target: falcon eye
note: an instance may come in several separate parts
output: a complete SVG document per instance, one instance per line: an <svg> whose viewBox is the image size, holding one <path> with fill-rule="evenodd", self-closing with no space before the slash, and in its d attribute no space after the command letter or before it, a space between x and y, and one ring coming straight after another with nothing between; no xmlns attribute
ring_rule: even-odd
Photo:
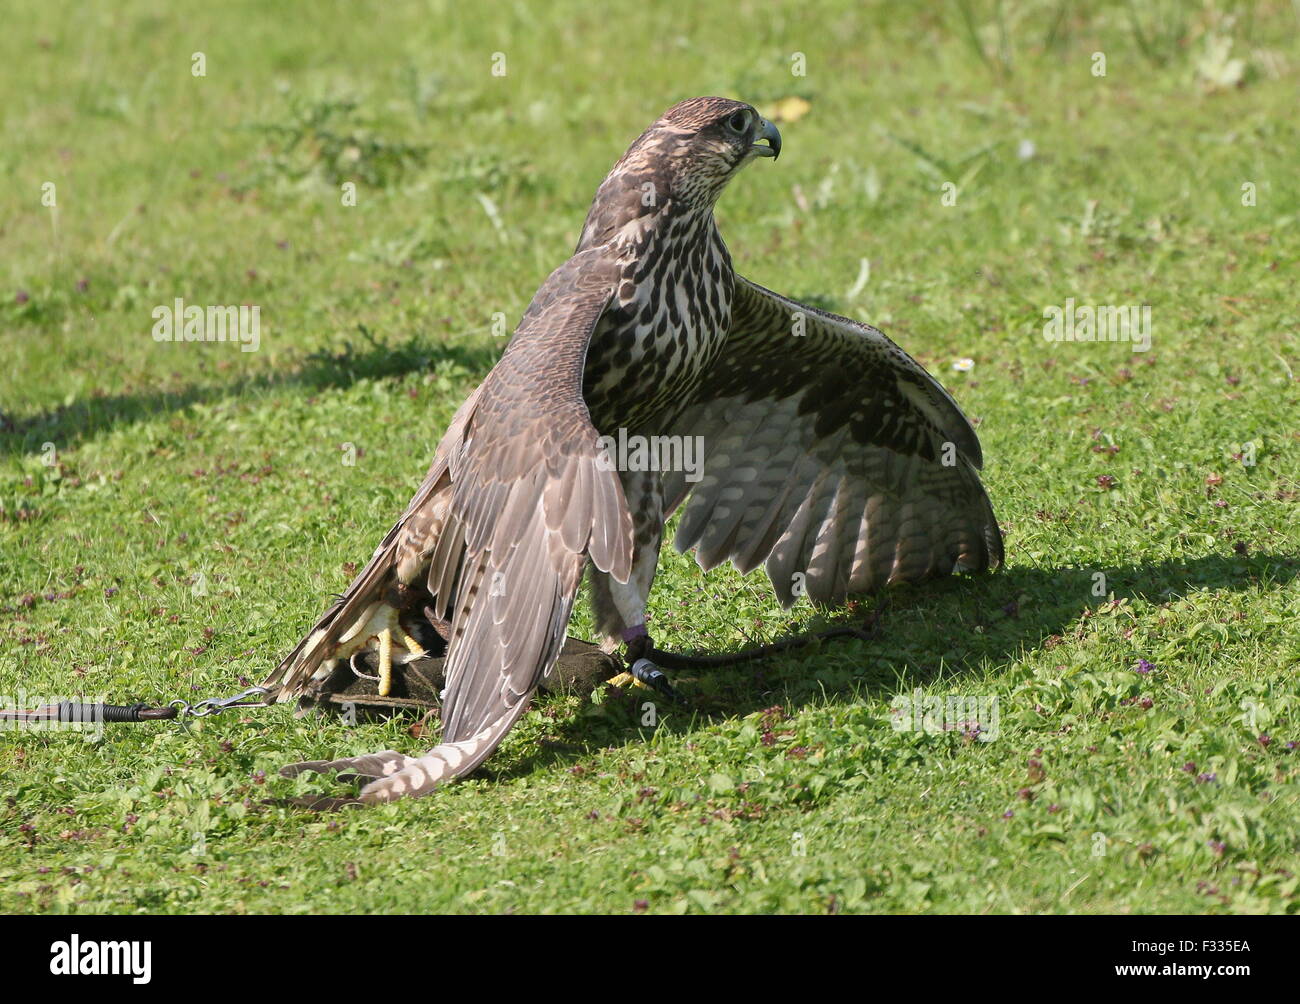
<svg viewBox="0 0 1300 1004"><path fill-rule="evenodd" d="M727 120L727 127L737 134L742 134L748 130L749 118L747 111L737 111L730 116Z"/></svg>

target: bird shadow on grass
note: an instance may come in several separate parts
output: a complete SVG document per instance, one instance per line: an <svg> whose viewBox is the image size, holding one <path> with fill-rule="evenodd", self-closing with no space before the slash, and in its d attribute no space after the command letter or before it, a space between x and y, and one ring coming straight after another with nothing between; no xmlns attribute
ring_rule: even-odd
<svg viewBox="0 0 1300 1004"><path fill-rule="evenodd" d="M688 734L716 719L740 717L777 705L790 709L837 699L889 695L1011 663L1036 648L1055 646L1064 636L1087 631L1088 613L1113 599L1163 604L1198 591L1239 592L1262 586L1289 584L1300 575L1300 557L1261 553L1252 555L1218 555L1105 568L1010 568L991 575L964 577L890 591L875 640L832 640L758 661L691 673L675 672L668 675L689 699L689 706L665 713L658 727L678 736ZM639 723L643 702L663 700L641 690L614 699L607 715L595 723L583 716L557 721L552 744L507 766L493 768L490 760L479 775L506 779L542 768L574 762L602 747L641 743ZM827 611L825 624L844 624L843 611ZM1094 596L1098 571L1105 576L1105 595Z"/></svg>
<svg viewBox="0 0 1300 1004"><path fill-rule="evenodd" d="M91 396L25 418L6 419L0 414L0 452L20 454L38 451L44 442L52 442L66 450L115 428L149 421L191 406L297 388L311 393L345 388L361 380L377 380L428 370L448 362L472 375L485 375L498 358L501 348L477 343L428 343L417 335L395 344L377 341L362 327L365 344L358 347L349 342L340 350L307 354L300 365L285 373L273 373L222 384L192 384L179 390Z"/></svg>

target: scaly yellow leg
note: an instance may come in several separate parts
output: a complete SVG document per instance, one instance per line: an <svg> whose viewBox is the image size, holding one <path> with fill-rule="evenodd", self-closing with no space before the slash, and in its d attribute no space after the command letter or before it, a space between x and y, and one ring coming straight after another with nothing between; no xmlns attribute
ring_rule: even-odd
<svg viewBox="0 0 1300 1004"><path fill-rule="evenodd" d="M407 651L406 659L422 657L427 654L422 645L402 628L397 610L381 602L370 606L341 637L339 646L332 654L332 659L347 659L356 653L368 649L375 643L378 657L378 695L391 696L393 680L393 651L395 642Z"/></svg>
<svg viewBox="0 0 1300 1004"><path fill-rule="evenodd" d="M378 692L379 696L389 696L392 688L392 630L386 626L378 632L379 651Z"/></svg>
<svg viewBox="0 0 1300 1004"><path fill-rule="evenodd" d="M393 632L397 639L407 650L412 658L419 658L428 654L417 640L404 631L396 617L392 627Z"/></svg>

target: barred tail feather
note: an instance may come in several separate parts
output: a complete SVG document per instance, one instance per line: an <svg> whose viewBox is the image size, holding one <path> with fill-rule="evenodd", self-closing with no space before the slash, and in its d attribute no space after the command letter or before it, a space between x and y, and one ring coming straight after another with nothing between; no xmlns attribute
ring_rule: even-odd
<svg viewBox="0 0 1300 1004"><path fill-rule="evenodd" d="M360 801L366 804L378 804L406 797L419 797L430 793L443 783L470 773L493 753L509 730L527 708L528 702L524 701L509 710L486 728L467 739L457 742L441 744L419 758L406 757L402 763L391 761L388 766L393 772L366 785L360 793Z"/></svg>

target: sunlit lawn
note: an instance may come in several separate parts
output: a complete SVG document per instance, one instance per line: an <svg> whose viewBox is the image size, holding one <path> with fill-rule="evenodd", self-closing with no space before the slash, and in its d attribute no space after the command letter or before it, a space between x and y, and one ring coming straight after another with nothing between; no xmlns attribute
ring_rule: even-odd
<svg viewBox="0 0 1300 1004"><path fill-rule="evenodd" d="M1283 1L1231 5L956 3L927 12L885 3L544 5L367 4L18 3L0 41L0 611L0 705L81 693L124 703L229 694L263 677L360 566L409 499L451 414L503 349L492 316L518 317L542 278L569 254L595 186L626 145L670 103L695 93L731 94L782 118L783 157L750 168L723 198L718 217L740 272L772 288L878 325L930 367L980 425L987 484L1008 540L1005 571L893 594L877 642L840 642L752 667L678 679L693 705L644 728L639 704L607 693L541 700L480 773L425 800L327 817L262 804L324 783L276 777L281 762L391 748L423 750L404 721L351 727L274 709L192 725L111 726L95 744L72 732L6 732L0 746L0 910L56 912L597 911L1296 912L1300 717L1300 419L1297 262L1297 13ZM655 640L671 648L723 651L869 611L779 611L761 574L701 573L689 558L666 552L652 605ZM259 346L155 342L152 310L175 302L259 306ZM1067 304L1150 306L1151 346L1045 340L1044 312ZM904 694L975 697L998 709L996 735L904 730Z"/></svg>

